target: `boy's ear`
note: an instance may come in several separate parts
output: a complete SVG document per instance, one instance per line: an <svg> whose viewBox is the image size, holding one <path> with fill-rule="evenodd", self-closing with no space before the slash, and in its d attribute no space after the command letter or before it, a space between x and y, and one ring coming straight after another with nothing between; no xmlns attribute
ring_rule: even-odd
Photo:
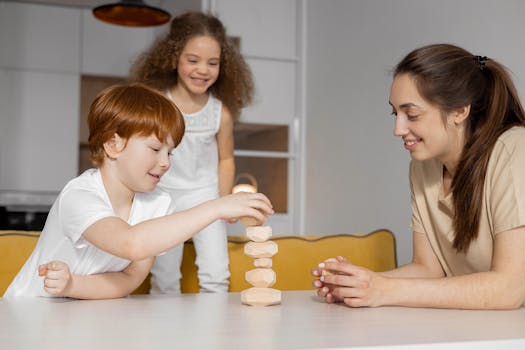
<svg viewBox="0 0 525 350"><path fill-rule="evenodd" d="M116 159L121 151L125 148L126 143L124 139L120 137L116 132L109 140L104 143L104 148L105 152L109 158L114 159Z"/></svg>
<svg viewBox="0 0 525 350"><path fill-rule="evenodd" d="M467 119L470 114L470 104L456 110L454 113L454 122L457 126L458 125L462 123Z"/></svg>

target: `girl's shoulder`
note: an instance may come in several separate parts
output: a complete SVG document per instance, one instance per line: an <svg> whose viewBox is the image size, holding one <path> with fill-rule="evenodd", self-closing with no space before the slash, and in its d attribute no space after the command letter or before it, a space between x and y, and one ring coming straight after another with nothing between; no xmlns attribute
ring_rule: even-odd
<svg viewBox="0 0 525 350"><path fill-rule="evenodd" d="M207 113L218 118L223 114L224 107L226 107L221 103L223 102L212 94L210 92L208 95L208 99L205 106L203 107L202 111Z"/></svg>
<svg viewBox="0 0 525 350"><path fill-rule="evenodd" d="M220 108L224 107L221 100L215 96L211 93L209 93L208 102L206 103L209 103L215 106L215 108Z"/></svg>

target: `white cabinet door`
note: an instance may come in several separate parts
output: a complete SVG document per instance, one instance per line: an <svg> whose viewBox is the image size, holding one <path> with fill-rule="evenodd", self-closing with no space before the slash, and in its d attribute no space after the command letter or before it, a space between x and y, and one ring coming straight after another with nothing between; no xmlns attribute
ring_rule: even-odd
<svg viewBox="0 0 525 350"><path fill-rule="evenodd" d="M120 77L125 77L128 75L131 62L143 51L152 44L159 29L158 27L127 27L114 25L105 23L98 20L93 16L90 10L83 10L82 69L82 73L85 74Z"/></svg>
<svg viewBox="0 0 525 350"><path fill-rule="evenodd" d="M299 144L299 128L297 108L300 104L298 90L300 58L298 53L299 41L302 37L302 33L298 32L298 2L294 0L214 0L211 4L211 9L223 22L229 35L239 37L241 50L252 71L256 88L254 103L242 111L241 122L259 124L284 125L288 126L290 145L287 152L275 152L260 150L236 150L236 157L238 164L243 161L240 157L245 157L247 164L256 161L261 164L266 160L272 158L284 159L288 164L287 179L287 186L281 190L286 191L287 207L285 211L269 217L266 224L273 227L274 232L281 234L298 233L299 228L294 217L298 215L297 204L301 199L298 192L294 191L301 176L297 171ZM228 227L229 234L243 234L244 226L238 223ZM269 177L279 175L277 170L268 168L267 173ZM250 170L255 171L256 166Z"/></svg>
<svg viewBox="0 0 525 350"><path fill-rule="evenodd" d="M0 2L0 68L12 68L28 70L43 70L65 72L78 72L80 64L80 29L81 11L54 6L45 6L26 4L20 4L8 2Z"/></svg>
<svg viewBox="0 0 525 350"><path fill-rule="evenodd" d="M291 124L295 116L296 94L296 64L293 62L279 61L260 59L247 59L247 62L251 68L255 84L255 96L253 104L245 108L242 112L241 121L249 123L272 124L287 125Z"/></svg>
<svg viewBox="0 0 525 350"><path fill-rule="evenodd" d="M295 58L297 55L297 38L296 29L297 25L296 0L216 0L214 9L219 17L225 25L229 35L241 37L241 49L244 54L258 56L284 58Z"/></svg>
<svg viewBox="0 0 525 350"><path fill-rule="evenodd" d="M76 176L78 163L78 131L79 75L7 70L0 69L0 128L0 190L31 191L58 191L71 179Z"/></svg>
<svg viewBox="0 0 525 350"><path fill-rule="evenodd" d="M290 124L296 115L295 108L297 104L296 98L297 46L297 4L295 0L268 0L264 1L250 0L215 0L213 10L225 25L229 36L240 36L241 49L252 71L254 77L256 90L254 103L243 111L241 118L242 122L269 124Z"/></svg>

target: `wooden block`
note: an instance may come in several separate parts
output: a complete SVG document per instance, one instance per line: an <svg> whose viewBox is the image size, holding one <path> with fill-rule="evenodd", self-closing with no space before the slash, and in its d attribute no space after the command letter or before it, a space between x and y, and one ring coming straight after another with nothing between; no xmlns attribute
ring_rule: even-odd
<svg viewBox="0 0 525 350"><path fill-rule="evenodd" d="M272 259L270 258L259 258L254 260L254 265L255 267L266 268L271 268L272 266Z"/></svg>
<svg viewBox="0 0 525 350"><path fill-rule="evenodd" d="M272 235L272 228L269 226L250 226L252 227L247 227L245 231L249 239L255 242L264 242L268 240Z"/></svg>
<svg viewBox="0 0 525 350"><path fill-rule="evenodd" d="M270 258L278 252L278 246L276 242L270 241L264 242L249 242L245 244L244 249L244 253L248 256L255 259L262 258Z"/></svg>
<svg viewBox="0 0 525 350"><path fill-rule="evenodd" d="M330 271L326 269L322 269L321 274L323 275L321 276L333 275L335 274ZM336 262L338 261L334 258L330 258L328 259L327 259L323 262Z"/></svg>
<svg viewBox="0 0 525 350"><path fill-rule="evenodd" d="M263 224L263 221L258 220L252 217L251 217L245 216L247 217L243 217L239 218L239 220L243 225L248 226L259 226Z"/></svg>
<svg viewBox="0 0 525 350"><path fill-rule="evenodd" d="M273 305L281 303L281 291L271 288L260 288L254 287L241 291L241 300L243 304L255 306L266 306Z"/></svg>
<svg viewBox="0 0 525 350"><path fill-rule="evenodd" d="M258 268L245 272L245 280L255 287L270 287L274 285L276 281L276 274L274 270L269 268Z"/></svg>

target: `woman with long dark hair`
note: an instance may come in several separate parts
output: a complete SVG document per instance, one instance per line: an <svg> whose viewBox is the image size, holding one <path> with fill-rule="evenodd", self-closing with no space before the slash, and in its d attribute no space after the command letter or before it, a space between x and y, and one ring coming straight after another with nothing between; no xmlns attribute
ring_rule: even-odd
<svg viewBox="0 0 525 350"><path fill-rule="evenodd" d="M319 294L329 302L343 302L352 307L394 305L424 307L474 309L508 309L521 307L525 301L525 188L525 113L510 75L502 65L491 58L474 55L459 47L446 44L436 44L413 50L396 66L389 100L395 120L394 134L402 138L405 147L411 154L410 179L412 206L413 262L394 270L378 273L351 264L341 257L335 262L321 263L312 273L320 278L314 282ZM334 274L323 274L323 270L329 270Z"/></svg>

